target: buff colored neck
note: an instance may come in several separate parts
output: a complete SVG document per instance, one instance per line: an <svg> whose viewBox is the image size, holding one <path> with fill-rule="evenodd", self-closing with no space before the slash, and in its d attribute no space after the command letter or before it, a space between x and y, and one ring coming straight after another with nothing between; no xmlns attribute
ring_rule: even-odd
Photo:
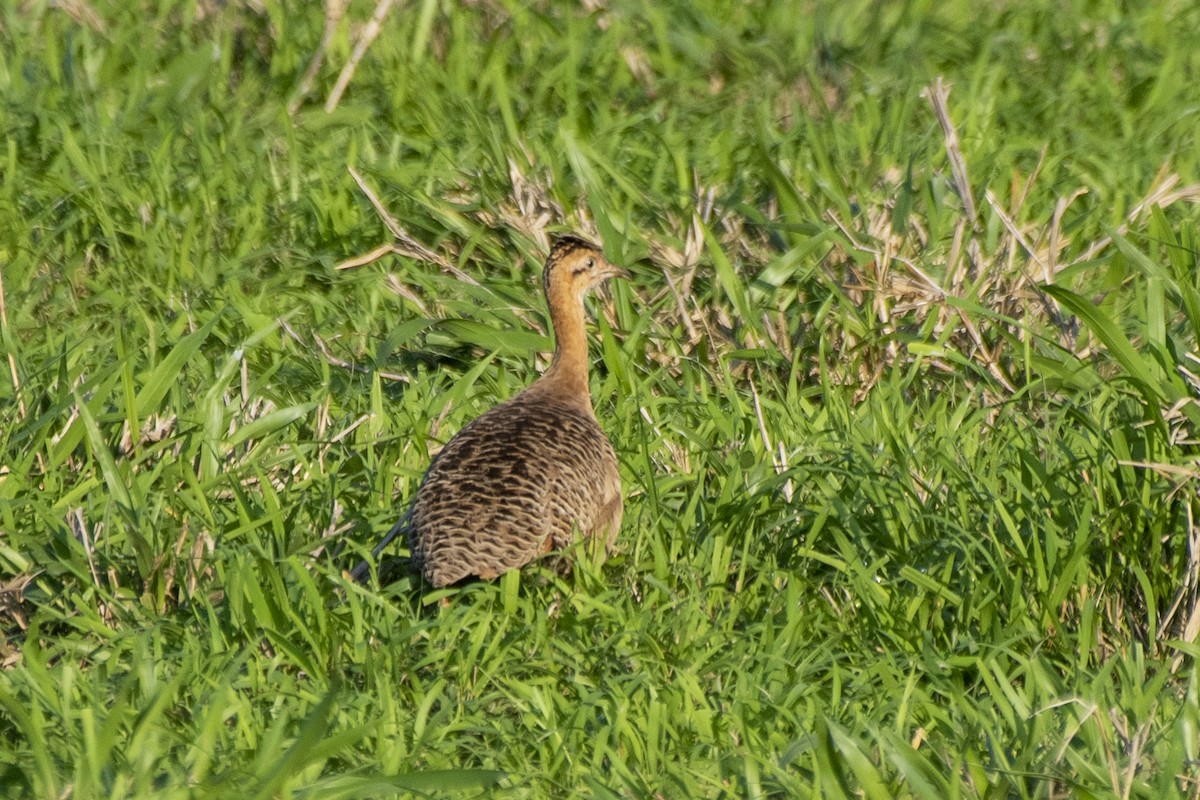
<svg viewBox="0 0 1200 800"><path fill-rule="evenodd" d="M591 401L588 383L589 361L584 309L582 299L570 291L570 287L558 283L550 287L549 307L555 342L555 353L550 367L538 382L543 391L553 392L562 399L577 402L591 411Z"/></svg>

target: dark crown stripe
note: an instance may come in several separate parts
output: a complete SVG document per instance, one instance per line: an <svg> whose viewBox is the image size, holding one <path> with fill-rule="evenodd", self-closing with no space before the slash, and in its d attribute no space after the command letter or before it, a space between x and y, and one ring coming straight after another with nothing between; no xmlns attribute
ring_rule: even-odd
<svg viewBox="0 0 1200 800"><path fill-rule="evenodd" d="M560 260L572 252L581 249L586 249L599 252L600 248L595 244L575 235L565 234L553 238L549 258L550 262Z"/></svg>
<svg viewBox="0 0 1200 800"><path fill-rule="evenodd" d="M555 266L569 255L581 250L585 250L600 253L600 248L594 244L580 237L570 234L563 234L553 238L549 255L543 273L543 289L549 297L552 275L556 273Z"/></svg>

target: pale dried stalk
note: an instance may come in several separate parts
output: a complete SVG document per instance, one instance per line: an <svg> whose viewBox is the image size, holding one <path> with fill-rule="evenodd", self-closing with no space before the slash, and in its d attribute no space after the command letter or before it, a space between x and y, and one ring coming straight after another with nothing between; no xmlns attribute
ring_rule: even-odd
<svg viewBox="0 0 1200 800"><path fill-rule="evenodd" d="M335 110L357 67L369 46L378 35L382 28L382 24L392 5L394 0L379 0L371 18L361 34L349 59L339 75L324 108L327 114Z"/></svg>
<svg viewBox="0 0 1200 800"><path fill-rule="evenodd" d="M1200 530L1194 518L1193 506L1190 502L1187 507L1188 533L1187 545L1188 555L1188 562L1184 572L1184 579L1177 592L1170 609L1162 618L1156 638L1161 641L1172 633L1170 629L1178 625L1178 636L1185 643L1194 644L1200 636L1200 567ZM1173 658L1170 668L1172 674L1176 673L1184 663L1185 655L1181 650ZM1189 607L1185 611L1187 619L1179 620L1180 611L1186 603ZM1190 477L1195 478L1194 472Z"/></svg>
<svg viewBox="0 0 1200 800"><path fill-rule="evenodd" d="M770 456L777 475L781 476L785 474L788 468L785 451L780 442L777 457L771 441L762 410L759 394L753 381L749 381L757 421L761 438L763 442L765 451ZM783 491L786 499L789 503L793 500L794 489L791 477L784 482Z"/></svg>
<svg viewBox="0 0 1200 800"><path fill-rule="evenodd" d="M948 296L948 292L939 285L934 278L918 267L914 261L895 252L893 247L889 245L889 249L885 251L860 241L831 209L826 212L826 216L842 233L853 247L865 253L871 254L877 262L885 260L889 262L893 260L905 265L926 287L938 296L943 298ZM882 289L882 280L880 286Z"/></svg>
<svg viewBox="0 0 1200 800"><path fill-rule="evenodd" d="M349 3L349 0L325 0L325 25L320 43L303 76L297 87L294 96L289 102L287 108L289 114L294 114L310 91L323 62L325 54L336 33L337 28Z"/></svg>
<svg viewBox="0 0 1200 800"><path fill-rule="evenodd" d="M93 558L93 549L90 536L82 512L82 508L77 507L68 512L67 519L68 524L77 539L83 546L85 554L94 583L97 588L103 588Z"/></svg>
<svg viewBox="0 0 1200 800"><path fill-rule="evenodd" d="M663 274L668 287L676 303L679 318L685 329L689 338L689 342L693 343L699 339L698 334L693 324L687 311L683 297L671 277L669 270L663 268Z"/></svg>
<svg viewBox="0 0 1200 800"><path fill-rule="evenodd" d="M974 227L977 222L976 208L968 177L966 165L961 150L956 130L948 112L947 105L949 89L940 75L923 93L930 103L942 128L945 146L957 192L964 205L966 215Z"/></svg>
<svg viewBox="0 0 1200 800"><path fill-rule="evenodd" d="M1046 262L1037 254L1032 246L1018 228L1014 220L1004 211L989 188L985 193L985 198L1010 235L1039 267L1044 275L1048 275L1049 268ZM1030 277L1023 266L1017 268L1027 281L1040 300L1049 319L1066 335L1068 328L1059 311L1056 302L1045 294Z"/></svg>
<svg viewBox="0 0 1200 800"><path fill-rule="evenodd" d="M545 187L538 180L528 178L515 158L508 158L511 203L502 203L499 208L500 218L509 226L536 242L541 251L550 251L550 236L546 229L554 219L565 218L563 207L551 198L548 191L549 181ZM485 213L479 213L481 220L490 227L494 226L495 220ZM533 158L526 154L527 161L531 163Z"/></svg>
<svg viewBox="0 0 1200 800"><path fill-rule="evenodd" d="M386 281L388 286L394 293L408 301L414 305L422 316L427 318L431 316L430 311L420 297L407 286L400 281L394 274L388 274Z"/></svg>
<svg viewBox="0 0 1200 800"><path fill-rule="evenodd" d="M341 262L335 266L335 270L343 270L355 268L375 262L384 256L400 252L398 247L390 243L381 245L366 253L351 258Z"/></svg>
<svg viewBox="0 0 1200 800"><path fill-rule="evenodd" d="M98 33L107 34L107 26L104 21L85 0L58 0L54 5L61 9L78 23L85 25Z"/></svg>
<svg viewBox="0 0 1200 800"><path fill-rule="evenodd" d="M23 422L27 415L27 409L22 392L20 391L21 385L14 354L11 350L7 350L7 357L14 394L17 398L18 410ZM0 332L7 334L9 330L6 307L5 292L3 281L3 270L0 270Z"/></svg>
<svg viewBox="0 0 1200 800"><path fill-rule="evenodd" d="M359 366L333 355L323 340L317 335L313 334L314 341L324 358L332 365L360 374L377 374L381 377L386 379L404 383L408 383L412 380L409 376L380 370L373 370ZM300 345L308 349L308 345L284 319L280 318L279 322L284 331Z"/></svg>
<svg viewBox="0 0 1200 800"><path fill-rule="evenodd" d="M388 254L396 254L418 259L435 264L443 271L452 275L459 280L470 285L484 288L478 281L457 267L449 260L427 247L410 234L387 210L379 198L360 173L349 165L347 169L384 223L398 242L382 245L365 254L350 259L337 265L336 269L348 269L370 263ZM522 309L512 309L515 315L533 328L539 329L537 324ZM398 281L393 285L394 289L399 285Z"/></svg>
<svg viewBox="0 0 1200 800"><path fill-rule="evenodd" d="M383 222L399 243L381 246L365 256L361 256L338 265L338 269L348 268L372 261L385 254L388 248L392 252L434 263L444 271L450 273L460 280L475 286L480 286L479 282L459 269L444 257L428 248L407 232L386 209L378 197L358 171L348 165L348 171L371 203Z"/></svg>
<svg viewBox="0 0 1200 800"><path fill-rule="evenodd" d="M987 189L985 193L985 198L1010 235L1039 267L1045 272L1047 266L1017 226L1014 220L1004 210L991 190Z"/></svg>
<svg viewBox="0 0 1200 800"><path fill-rule="evenodd" d="M1057 271L1057 258L1060 251L1066 246L1067 242L1062 237L1062 219L1066 211L1075 200L1087 193L1087 189L1081 187L1065 198L1059 198L1056 204L1047 238L1048 242L1048 254L1046 282L1050 282Z"/></svg>
<svg viewBox="0 0 1200 800"><path fill-rule="evenodd" d="M1123 236L1128 232L1130 224L1153 206L1164 208L1182 200L1200 203L1200 185L1189 185L1177 190L1174 188L1181 178L1177 173L1165 174L1165 167L1159 173L1148 195L1127 214L1126 221L1115 230L1118 235ZM1067 266L1071 266L1092 260L1102 251L1112 244L1112 237L1103 237L1091 245L1086 251Z"/></svg>

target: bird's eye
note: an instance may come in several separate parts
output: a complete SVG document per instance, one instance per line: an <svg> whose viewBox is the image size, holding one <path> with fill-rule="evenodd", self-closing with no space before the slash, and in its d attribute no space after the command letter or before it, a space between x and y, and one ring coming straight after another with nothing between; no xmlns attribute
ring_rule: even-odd
<svg viewBox="0 0 1200 800"><path fill-rule="evenodd" d="M588 268L592 268L595 266L595 262L594 258L590 257L586 260L586 264Z"/></svg>

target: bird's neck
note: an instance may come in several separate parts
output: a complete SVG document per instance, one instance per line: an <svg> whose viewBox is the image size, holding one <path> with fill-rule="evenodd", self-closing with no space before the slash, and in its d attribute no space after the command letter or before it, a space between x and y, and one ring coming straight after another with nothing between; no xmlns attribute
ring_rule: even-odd
<svg viewBox="0 0 1200 800"><path fill-rule="evenodd" d="M563 398L585 405L590 411L591 403L588 381L589 362L585 323L584 307L580 298L565 291L551 293L548 301L555 342L555 351L551 365L539 383L544 384L544 389L552 391Z"/></svg>

